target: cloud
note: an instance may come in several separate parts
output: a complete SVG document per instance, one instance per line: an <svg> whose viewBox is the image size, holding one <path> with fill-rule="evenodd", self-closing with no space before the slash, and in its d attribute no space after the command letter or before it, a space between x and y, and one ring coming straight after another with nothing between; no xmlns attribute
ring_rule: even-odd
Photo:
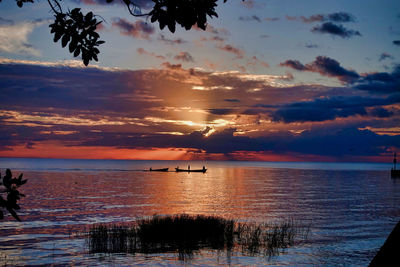
<svg viewBox="0 0 400 267"><path fill-rule="evenodd" d="M318 48L320 47L316 44L309 43L304 45L306 46L304 47L309 48Z"/></svg>
<svg viewBox="0 0 400 267"><path fill-rule="evenodd" d="M374 107L382 105L391 104L395 103L392 98L370 98L355 96L353 97L337 97L323 98L310 101L297 102L285 105L279 108L271 114L274 121L281 121L287 123L313 121L320 121L333 120L337 118L345 118L350 116L359 115L364 116L368 115L367 107ZM378 108L371 112L371 115L375 115L375 116L384 114L393 115L382 108Z"/></svg>
<svg viewBox="0 0 400 267"><path fill-rule="evenodd" d="M248 61L247 59L247 66L250 67L254 67L258 65L262 66L266 68L269 68L270 67L268 63L264 61L259 59L255 56L251 57Z"/></svg>
<svg viewBox="0 0 400 267"><path fill-rule="evenodd" d="M305 131L298 135L283 132L279 132L273 135L262 137L251 137L239 135L237 129L233 128L228 128L220 131L216 131L207 137L207 133L211 131L210 127L198 131L194 131L189 134L181 135L147 135L142 137L138 136L114 138L110 138L111 136L104 135L101 139L86 142L85 145L94 146L101 144L108 146L126 146L126 144L131 144L132 148L139 147L176 147L196 149L210 153L223 153L227 157L233 159L236 153L251 154L254 152L264 152L284 155L288 153L294 155L298 154L298 159L303 158L307 155L317 155L331 157L337 160L345 160L344 155L350 158L353 156L375 156L389 152L388 148L400 143L400 136L396 136L378 135L369 130L361 130L352 128L336 129L332 128L324 129L312 129ZM244 159L240 157L235 159Z"/></svg>
<svg viewBox="0 0 400 267"><path fill-rule="evenodd" d="M255 21L261 23L261 18L257 17L259 16L253 15L251 16L240 16L239 19L241 21L248 22Z"/></svg>
<svg viewBox="0 0 400 267"><path fill-rule="evenodd" d="M335 60L328 57L318 56L314 62L307 64L307 68L311 71L317 72L324 76L333 77L335 77L344 82L351 82L359 77L359 74L354 71L343 68L338 61Z"/></svg>
<svg viewBox="0 0 400 267"><path fill-rule="evenodd" d="M295 16L291 16L287 15L285 16L288 21L295 21L299 19Z"/></svg>
<svg viewBox="0 0 400 267"><path fill-rule="evenodd" d="M16 24L11 21L3 20L4 23L0 23L0 51L8 53L17 54L26 54L35 56L39 56L41 55L40 51L36 49L33 45L29 43L29 35L33 32L36 27L43 25L46 22L44 21L24 22Z"/></svg>
<svg viewBox="0 0 400 267"><path fill-rule="evenodd" d="M280 18L276 17L267 17L263 19L266 21L273 22L280 20Z"/></svg>
<svg viewBox="0 0 400 267"><path fill-rule="evenodd" d="M215 108L211 109L208 109L208 110L211 114L220 115L224 115L231 114L235 113L235 109L227 108Z"/></svg>
<svg viewBox="0 0 400 267"><path fill-rule="evenodd" d="M185 69L179 64L164 63L164 69L131 70L111 68L91 67L85 68L77 61L55 63L49 62L21 61L0 59L1 82L0 93L0 149L17 149L28 145L38 152L45 142L59 144L57 148L72 147L77 151L81 148L97 150L104 146L110 149L139 149L170 148L186 150L202 150L203 154L220 153L229 158L251 157L257 153L298 155L298 159L310 155L337 156L341 160L343 155L361 155L360 146L373 156L399 144L399 133L394 130L398 124L400 96L397 85L400 74L397 69L390 73L374 73L360 74L356 82L340 87L329 87L318 84L301 84L285 83L290 75L268 75L244 74L237 71L212 72L197 68ZM375 93L377 84L386 85L385 93ZM312 62L303 66L310 69L314 68ZM393 137L383 136L389 129ZM152 52L139 49L144 55ZM361 89L361 84L370 88ZM367 128L380 133L375 134Z"/></svg>
<svg viewBox="0 0 400 267"><path fill-rule="evenodd" d="M244 54L244 51L240 49L229 44L224 44L226 45L218 45L217 48L223 51L234 54L238 58L243 58Z"/></svg>
<svg viewBox="0 0 400 267"><path fill-rule="evenodd" d="M384 52L380 55L379 60L380 61L382 61L386 59L394 59L394 57L386 52Z"/></svg>
<svg viewBox="0 0 400 267"><path fill-rule="evenodd" d="M371 109L370 114L370 115L381 118L387 118L392 116L395 114L391 111L388 111L387 109L380 107L376 108Z"/></svg>
<svg viewBox="0 0 400 267"><path fill-rule="evenodd" d="M168 69L180 69L182 68L182 64L172 64L169 62L164 62L163 61L162 66Z"/></svg>
<svg viewBox="0 0 400 267"><path fill-rule="evenodd" d="M10 19L5 19L1 17L0 18L0 25L13 25L14 23L14 21Z"/></svg>
<svg viewBox="0 0 400 267"><path fill-rule="evenodd" d="M355 36L361 36L360 32L355 30L347 29L341 25L335 24L331 22L326 22L321 25L313 27L311 31L311 32L325 34L337 35L343 38L349 38Z"/></svg>
<svg viewBox="0 0 400 267"><path fill-rule="evenodd" d="M117 1L107 2L107 0L74 0L75 2L82 3L89 5L101 5L120 4L125 4L121 1ZM151 0L135 0L134 3L139 7L144 9L148 9L153 7L154 6L154 2Z"/></svg>
<svg viewBox="0 0 400 267"><path fill-rule="evenodd" d="M165 57L161 55L159 55L153 52L149 52L147 51L143 48L138 48L137 51L140 55L147 55L161 60L165 60Z"/></svg>
<svg viewBox="0 0 400 267"><path fill-rule="evenodd" d="M129 22L126 20L122 18L114 18L112 24L112 26L118 28L121 34L127 36L140 39L145 39L149 40L151 35L155 33L155 28L150 24L146 22L139 20L138 20L133 23Z"/></svg>
<svg viewBox="0 0 400 267"><path fill-rule="evenodd" d="M309 69L299 61L297 60L287 60L284 62L280 63L280 66L284 66L292 68L299 71L309 71Z"/></svg>
<svg viewBox="0 0 400 267"><path fill-rule="evenodd" d="M258 3L257 4L255 0L248 0L240 2L240 4L249 9L252 9L258 6L259 6Z"/></svg>
<svg viewBox="0 0 400 267"><path fill-rule="evenodd" d="M300 18L302 22L307 23L320 22L324 22L328 21L340 23L355 22L356 20L354 16L352 14L344 12L335 12L337 13L325 14L318 14L307 17L301 16Z"/></svg>
<svg viewBox="0 0 400 267"><path fill-rule="evenodd" d="M357 82L354 87L356 89L370 92L376 94L392 94L394 98L400 99L400 96L395 94L399 94L400 82L400 65L397 65L392 73L382 72L371 73L363 74Z"/></svg>
<svg viewBox="0 0 400 267"><path fill-rule="evenodd" d="M175 58L173 59L185 62L194 62L194 60L191 54L187 52L181 52L173 57Z"/></svg>
<svg viewBox="0 0 400 267"><path fill-rule="evenodd" d="M238 103L241 101L238 99L224 99L224 101L234 103Z"/></svg>
<svg viewBox="0 0 400 267"><path fill-rule="evenodd" d="M292 68L299 71L306 71L315 72L320 74L324 76L332 77L336 78L342 82L349 83L353 82L361 76L357 72L343 68L338 61L335 60L328 57L323 56L319 56L312 62L304 65L300 62L296 60L287 60L279 65Z"/></svg>
<svg viewBox="0 0 400 267"><path fill-rule="evenodd" d="M160 41L168 45L177 45L185 43L186 43L188 42L180 38L174 39L169 39L167 38L162 34L161 33L158 39Z"/></svg>

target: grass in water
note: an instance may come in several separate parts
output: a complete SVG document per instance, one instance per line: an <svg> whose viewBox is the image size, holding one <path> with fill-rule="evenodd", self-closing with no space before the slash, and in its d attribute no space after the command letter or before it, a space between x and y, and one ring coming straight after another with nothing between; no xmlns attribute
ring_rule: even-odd
<svg viewBox="0 0 400 267"><path fill-rule="evenodd" d="M94 225L84 232L90 253L147 253L178 252L180 256L185 255L190 255L199 249L206 248L231 251L238 248L243 252L253 255L263 253L270 256L279 254L280 249L284 249L295 244L296 238L307 239L311 225L301 225L293 220L287 220L276 223L264 223L260 224L252 223L239 223L232 220L216 216L194 215L155 216L145 219L140 219L130 224L114 224L110 225L100 224Z"/></svg>

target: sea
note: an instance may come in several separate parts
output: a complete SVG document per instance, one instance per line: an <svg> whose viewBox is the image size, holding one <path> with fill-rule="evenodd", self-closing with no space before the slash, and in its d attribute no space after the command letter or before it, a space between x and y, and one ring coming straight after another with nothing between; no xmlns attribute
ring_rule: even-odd
<svg viewBox="0 0 400 267"><path fill-rule="evenodd" d="M111 160L88 160L0 158L0 169L2 177L9 167L15 177L21 173L28 182L19 189L26 196L20 200L21 210L17 211L22 221L17 223L7 212L4 219L0 221L0 265L5 266L223 266L367 266L384 242L400 218L400 180L390 178L391 164L373 163L262 162L222 161L155 161ZM105 223L128 223L144 217L175 214L193 214L216 215L242 222L259 223L268 222L272 223L288 219L304 222L310 225L310 232L307 239L297 242L274 256L254 255L238 251L232 253L204 249L196 252L190 257L183 259L173 252L148 254L104 253L89 253L85 238L78 234L94 224ZM186 168L189 164L191 169L207 168L207 173L195 173L175 172L175 167ZM166 167L171 171L165 172L151 172L145 170Z"/></svg>

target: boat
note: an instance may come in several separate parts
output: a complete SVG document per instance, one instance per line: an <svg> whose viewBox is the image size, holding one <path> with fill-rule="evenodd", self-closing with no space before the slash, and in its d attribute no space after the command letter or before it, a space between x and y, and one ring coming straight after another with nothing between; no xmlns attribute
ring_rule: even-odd
<svg viewBox="0 0 400 267"><path fill-rule="evenodd" d="M204 173L208 170L204 167L201 169L189 169L191 168L185 169L181 169L178 167L174 169L176 170L176 172L200 172Z"/></svg>
<svg viewBox="0 0 400 267"><path fill-rule="evenodd" d="M154 171L163 172L167 172L169 168L165 168L155 169L150 168L149 171Z"/></svg>
<svg viewBox="0 0 400 267"><path fill-rule="evenodd" d="M394 154L393 164L393 168L391 170L391 177L394 178L400 178L400 170L396 169L397 160L396 157L396 151Z"/></svg>

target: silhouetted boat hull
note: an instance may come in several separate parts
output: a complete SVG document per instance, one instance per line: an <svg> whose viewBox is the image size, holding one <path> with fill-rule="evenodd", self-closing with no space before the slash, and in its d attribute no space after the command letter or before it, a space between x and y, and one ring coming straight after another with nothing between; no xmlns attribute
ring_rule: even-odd
<svg viewBox="0 0 400 267"><path fill-rule="evenodd" d="M400 178L400 170L396 170L392 169L391 172L391 177L394 178Z"/></svg>
<svg viewBox="0 0 400 267"><path fill-rule="evenodd" d="M194 170L187 169L183 169L175 168L176 172L200 172L204 173L208 170L206 169L192 169Z"/></svg>
<svg viewBox="0 0 400 267"><path fill-rule="evenodd" d="M154 171L163 172L167 172L169 168L154 169L150 168L149 172L150 171Z"/></svg>

